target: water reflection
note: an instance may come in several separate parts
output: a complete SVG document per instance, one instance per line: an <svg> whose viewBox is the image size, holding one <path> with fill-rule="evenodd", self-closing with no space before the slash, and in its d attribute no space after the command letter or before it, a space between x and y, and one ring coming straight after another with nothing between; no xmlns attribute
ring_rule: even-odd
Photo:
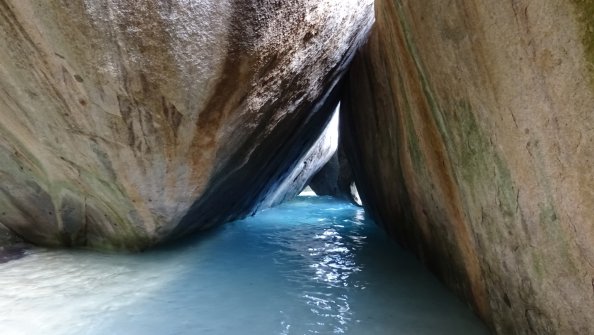
<svg viewBox="0 0 594 335"><path fill-rule="evenodd" d="M226 225L184 245L133 255L109 255L87 252L36 250L26 257L0 265L0 334L102 334L211 334L215 335L274 334L296 335L309 334L416 334L486 334L485 330L468 309L450 294L411 257L400 250L376 227L367 221L361 208L326 198L306 197L244 220Z"/></svg>
<svg viewBox="0 0 594 335"><path fill-rule="evenodd" d="M332 292L327 294L323 291L308 291L303 296L306 300L307 305L311 307L311 312L327 320L326 324L319 322L316 324L323 327L329 325L334 333L344 333L348 328L348 324L352 319L352 314L350 310L348 287L352 285L358 287L357 283L349 280L352 274L362 270L361 266L358 266L354 259L357 249L362 246L361 240L345 240L336 229L344 228L338 225L325 230L320 234L315 235L311 243L315 246L308 247L310 267L316 271L313 278L316 282L324 284L322 288L328 289ZM344 293L337 295L336 288L345 288Z"/></svg>
<svg viewBox="0 0 594 335"><path fill-rule="evenodd" d="M277 242L284 252L282 258L293 262L283 264L291 270L284 271L284 276L290 281L296 284L297 291L312 314L311 320L316 320L307 324L306 333L319 334L335 333L340 334L348 332L350 322L361 322L355 318L351 309L351 289L359 289L366 285L351 276L363 270L363 265L357 262L356 257L358 252L365 244L365 239L363 223L364 217L361 213L349 219L339 220L337 216L329 218L325 214L312 212L310 220L316 225L307 225L305 230L297 234L288 234L281 229L269 233L278 236L268 240ZM332 207L327 208L328 211L335 212L353 209L350 205L334 203ZM277 238L281 236L292 236L290 240ZM280 325L288 325L288 320L283 320ZM296 255L300 257L291 257Z"/></svg>

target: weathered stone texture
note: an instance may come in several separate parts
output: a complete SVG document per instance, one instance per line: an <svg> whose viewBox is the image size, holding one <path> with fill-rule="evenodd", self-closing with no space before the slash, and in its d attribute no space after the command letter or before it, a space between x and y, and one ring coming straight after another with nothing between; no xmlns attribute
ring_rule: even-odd
<svg viewBox="0 0 594 335"><path fill-rule="evenodd" d="M36 244L141 249L172 236L178 236L250 213L283 175L292 169L322 130L338 97L330 93L353 53L365 37L373 19L372 0L323 0L256 1L246 0L178 1L56 0L46 1L0 0L0 223L26 240Z"/></svg>
<svg viewBox="0 0 594 335"><path fill-rule="evenodd" d="M376 26L368 44L355 59L343 103L342 124L358 186L368 210L398 239L413 250L450 286L471 302L477 312L500 334L594 334L594 105L592 30L592 1L442 1L376 0Z"/></svg>

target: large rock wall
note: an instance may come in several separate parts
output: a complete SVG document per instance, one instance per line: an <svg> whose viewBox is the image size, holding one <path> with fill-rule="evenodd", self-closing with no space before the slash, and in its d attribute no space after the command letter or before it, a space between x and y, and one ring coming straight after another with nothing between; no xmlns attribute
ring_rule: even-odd
<svg viewBox="0 0 594 335"><path fill-rule="evenodd" d="M46 1L0 0L0 224L29 242L46 245L72 245L105 248L142 249L170 237L182 235L250 213L311 146L329 118L338 98L333 90L353 53L364 39L373 19L372 0L315 0L263 1L241 0L174 1L58 0Z"/></svg>
<svg viewBox="0 0 594 335"><path fill-rule="evenodd" d="M376 0L376 26L367 45L355 59L344 98L341 124L359 190L368 210L390 232L419 255L446 283L471 303L477 312L500 334L594 334L594 149L594 3L590 1L485 1L463 0L450 1Z"/></svg>

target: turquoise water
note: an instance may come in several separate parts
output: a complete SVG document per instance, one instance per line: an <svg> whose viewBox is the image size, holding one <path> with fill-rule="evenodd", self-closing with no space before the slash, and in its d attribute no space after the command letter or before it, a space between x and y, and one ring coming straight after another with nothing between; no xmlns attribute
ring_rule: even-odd
<svg viewBox="0 0 594 335"><path fill-rule="evenodd" d="M228 224L179 245L134 255L117 255L80 251L31 250L26 257L0 265L0 334L214 334L218 335L253 334L378 334L487 334L486 330L469 309L452 295L411 256L389 240L364 214L363 209L324 197L300 197L294 201L263 212L254 217Z"/></svg>

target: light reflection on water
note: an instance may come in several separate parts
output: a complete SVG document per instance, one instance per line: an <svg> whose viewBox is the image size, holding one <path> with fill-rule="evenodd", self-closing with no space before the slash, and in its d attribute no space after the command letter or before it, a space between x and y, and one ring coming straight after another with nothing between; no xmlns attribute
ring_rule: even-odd
<svg viewBox="0 0 594 335"><path fill-rule="evenodd" d="M364 288L364 283L357 279L351 278L353 274L362 270L362 266L357 263L356 256L357 251L362 248L365 243L363 216L363 211L342 203L334 203L325 210L331 213L347 210L357 213L352 219L338 220L337 216L319 218L311 221L317 226L305 223L298 234L282 234L286 239L277 240L277 231L270 231L273 236L272 240L282 246L280 254L280 258L285 260L297 255L292 263L285 263L284 277L289 281L293 282L297 293L313 315L297 333L303 332L321 334L331 333L344 334L349 328L349 324L354 320L350 304L350 290ZM295 263L300 265L295 269Z"/></svg>
<svg viewBox="0 0 594 335"><path fill-rule="evenodd" d="M0 265L0 334L212 334L219 335L252 334L486 334L485 329L467 309L449 293L410 256L397 247L374 225L368 221L360 208L326 198L304 197L296 201L214 230L195 240L177 246L134 255L108 255L89 252L37 250L25 258Z"/></svg>

